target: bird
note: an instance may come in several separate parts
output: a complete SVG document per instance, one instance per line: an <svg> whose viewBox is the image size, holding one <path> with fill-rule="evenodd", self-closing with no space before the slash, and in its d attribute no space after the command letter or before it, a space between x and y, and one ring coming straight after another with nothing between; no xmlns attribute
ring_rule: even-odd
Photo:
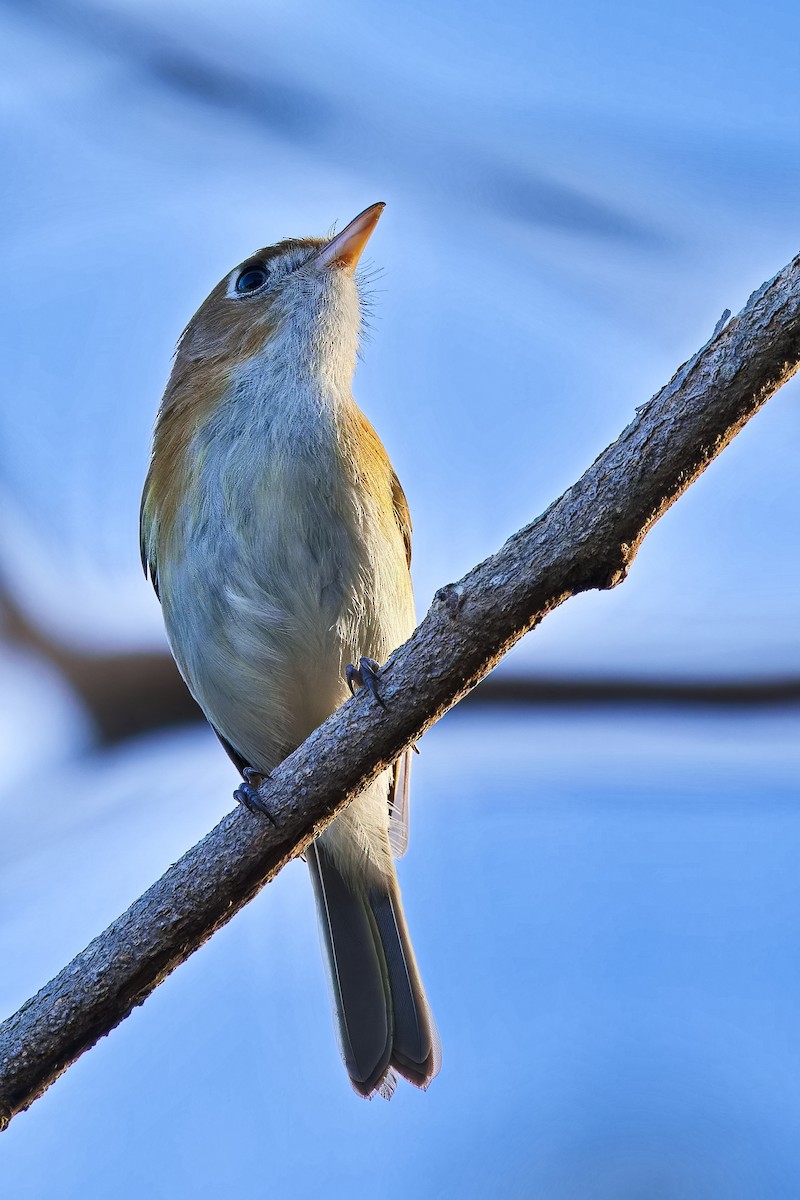
<svg viewBox="0 0 800 1200"><path fill-rule="evenodd" d="M181 675L243 779L233 796L252 810L259 807L257 785L362 683L380 699L375 669L416 627L411 577L411 521L405 495L382 442L351 394L364 311L356 267L385 206L376 202L333 237L286 238L247 257L215 286L181 334L156 422L140 513L141 561L160 601L168 640ZM306 850L342 1059L357 1094L390 1096L400 1076L424 1090L440 1068L439 1040L407 928L394 860L407 841L409 750L319 834Z"/></svg>

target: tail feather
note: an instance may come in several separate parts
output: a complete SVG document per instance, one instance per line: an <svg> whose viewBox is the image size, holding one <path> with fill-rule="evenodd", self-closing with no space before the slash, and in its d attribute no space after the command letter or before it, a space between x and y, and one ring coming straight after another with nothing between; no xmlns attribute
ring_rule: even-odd
<svg viewBox="0 0 800 1200"><path fill-rule="evenodd" d="M373 915L361 897L354 893L320 844L314 842L306 852L316 899L321 933L337 1021L341 1052L354 1088L367 1097L377 1088L388 1070L391 1056L393 1029L388 979Z"/></svg>
<svg viewBox="0 0 800 1200"><path fill-rule="evenodd" d="M388 1083L392 1066L416 1086L425 1087L438 1069L438 1042L407 931L396 878L386 878L360 889L344 876L322 842L315 842L308 848L307 857L316 898L324 951L337 1021L342 1056L355 1090L367 1097Z"/></svg>
<svg viewBox="0 0 800 1200"><path fill-rule="evenodd" d="M379 893L373 887L369 894L369 901L377 924L389 978L394 1021L391 1065L416 1086L425 1087L438 1070L438 1041L414 956L400 900L399 888L396 879L389 881L389 890Z"/></svg>

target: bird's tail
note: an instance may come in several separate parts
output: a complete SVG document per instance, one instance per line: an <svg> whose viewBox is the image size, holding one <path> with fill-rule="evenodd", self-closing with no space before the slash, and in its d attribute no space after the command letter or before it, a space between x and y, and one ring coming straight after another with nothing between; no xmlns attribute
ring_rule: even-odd
<svg viewBox="0 0 800 1200"><path fill-rule="evenodd" d="M393 870L390 876L355 882L342 873L323 842L317 841L308 847L306 854L315 894L323 946L336 1015L341 1052L354 1089L365 1097L378 1090L391 1095L394 1069L417 1087L425 1088L438 1071L440 1061L438 1037L418 971L403 912L398 882Z"/></svg>

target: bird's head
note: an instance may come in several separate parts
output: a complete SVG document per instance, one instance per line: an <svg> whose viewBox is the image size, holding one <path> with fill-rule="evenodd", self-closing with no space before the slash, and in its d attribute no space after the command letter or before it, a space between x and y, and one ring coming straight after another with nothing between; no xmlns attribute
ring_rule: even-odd
<svg viewBox="0 0 800 1200"><path fill-rule="evenodd" d="M189 323L181 339L176 358L176 372L179 379L187 370L193 374L234 375L256 359L268 359L273 370L279 368L289 374L309 372L331 376L333 381L349 385L355 363L362 313L354 274L362 252L385 206L376 202L359 215L333 239L291 238L260 250L243 261L215 287Z"/></svg>
<svg viewBox="0 0 800 1200"><path fill-rule="evenodd" d="M380 202L369 207L332 239L288 239L257 252L234 269L214 288L185 329L157 418L150 467L143 494L141 516L143 558L155 581L158 538L169 533L203 454L197 450L197 438L213 436L220 423L235 426L247 421L248 411L265 403L287 405L294 394L348 394L355 364L362 315L354 272L363 250L385 206Z"/></svg>

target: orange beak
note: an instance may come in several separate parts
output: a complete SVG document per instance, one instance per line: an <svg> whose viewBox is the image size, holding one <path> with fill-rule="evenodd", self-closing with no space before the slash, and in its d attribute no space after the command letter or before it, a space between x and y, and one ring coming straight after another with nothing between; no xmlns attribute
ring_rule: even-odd
<svg viewBox="0 0 800 1200"><path fill-rule="evenodd" d="M361 255L385 207L384 202L378 202L365 209L325 246L317 253L316 262L321 269L336 266L353 272Z"/></svg>

